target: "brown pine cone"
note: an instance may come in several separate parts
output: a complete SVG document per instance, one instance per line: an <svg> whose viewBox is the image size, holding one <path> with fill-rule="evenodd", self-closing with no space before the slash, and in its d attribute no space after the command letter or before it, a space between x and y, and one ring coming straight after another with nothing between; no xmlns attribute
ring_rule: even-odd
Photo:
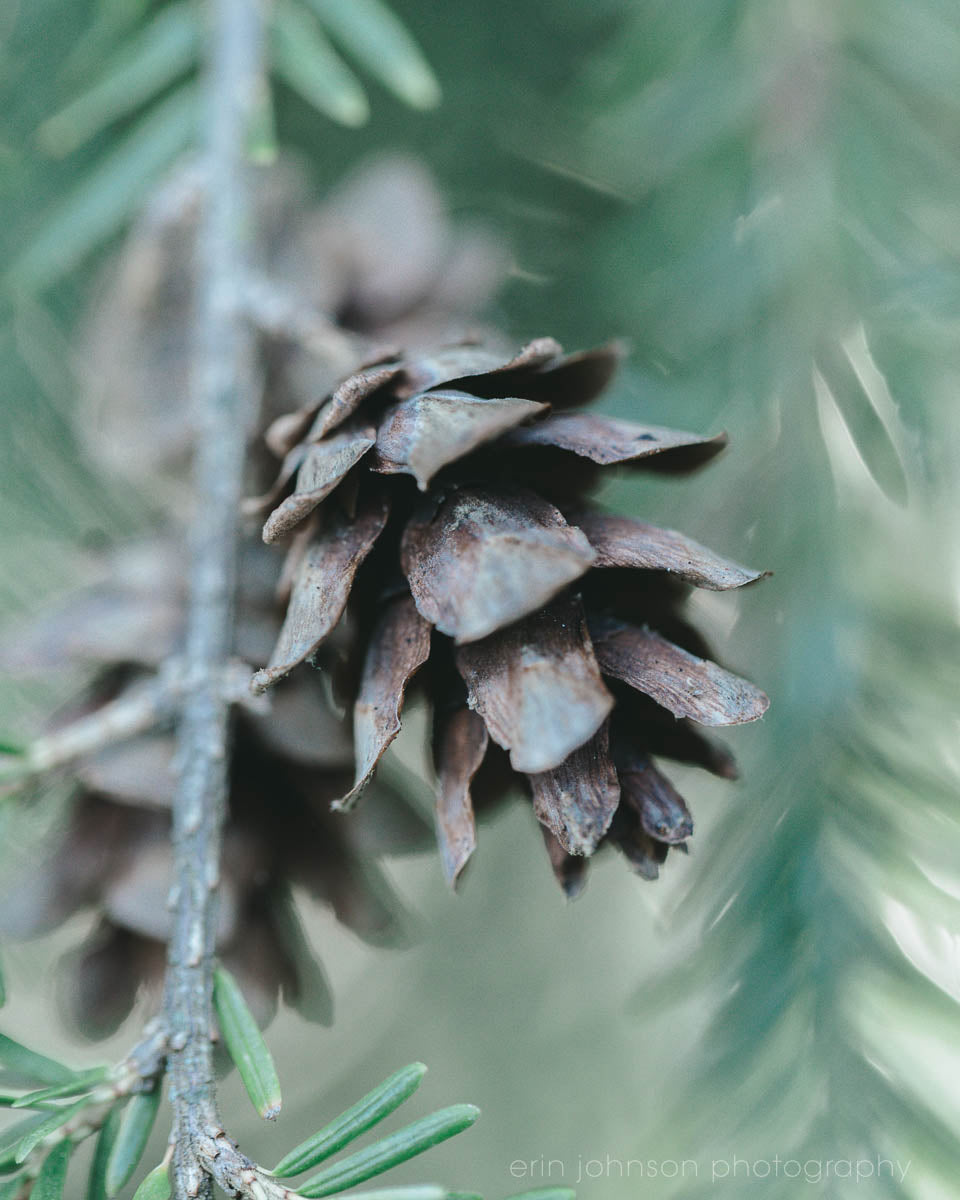
<svg viewBox="0 0 960 1200"><path fill-rule="evenodd" d="M257 1017L265 1024L275 1011L279 991L306 1016L329 1022L332 1001L322 972L310 953L291 895L294 888L331 907L339 919L361 937L378 944L396 939L402 927L401 907L373 860L382 852L422 847L430 833L400 796L386 790L363 823L344 822L329 806L351 781L353 754L348 727L330 710L321 677L305 673L279 692L268 713L239 708L235 718L219 904L218 953L240 980ZM174 738L163 729L104 749L69 769L76 795L45 859L14 875L0 900L0 931L18 939L45 933L80 911L93 911L99 920L82 945L63 960L61 993L71 1021L89 1036L106 1036L127 1016L141 986L159 990L172 918L168 903L172 879L170 812L175 784ZM84 698L59 716L58 726L97 712L104 704L130 695L154 678L154 669L178 652L183 614L184 562L173 540L138 543L108 557L102 582L71 598L60 613L41 619L13 640L4 665L30 674L71 665L89 680ZM251 544L242 562L237 647L252 662L262 661L279 625L273 588L280 568L277 554Z"/></svg>
<svg viewBox="0 0 960 1200"><path fill-rule="evenodd" d="M547 834L551 863L569 894L582 883L581 859L612 840L640 876L655 878L670 846L683 847L693 828L687 806L652 759L661 755L701 765L728 778L736 772L731 757L696 728L753 722L769 705L763 692L708 660L704 642L678 612L687 585L722 590L754 582L762 574L731 563L680 534L595 509L584 498L605 467L688 471L708 462L726 443L725 434L711 437L617 420L581 410L606 387L618 363L615 346L566 356L554 340L542 337L508 359L469 343L371 365L317 403L278 419L267 432L267 443L284 459L262 536L267 543L289 538L290 597L284 625L267 666L253 677L255 693L274 686L302 663L336 664L323 648L347 612L354 644L338 673L354 684L354 733L358 759L354 784L336 806L350 808L398 731L405 690L416 675L434 702L438 837L446 876L454 883L475 847L473 785L485 776L499 793L511 778L497 771L496 746L508 753L510 773L523 777Z"/></svg>

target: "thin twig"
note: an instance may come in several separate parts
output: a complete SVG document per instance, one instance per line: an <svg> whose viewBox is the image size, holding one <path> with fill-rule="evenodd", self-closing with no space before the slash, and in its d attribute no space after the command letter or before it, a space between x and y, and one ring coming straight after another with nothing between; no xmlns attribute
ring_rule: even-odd
<svg viewBox="0 0 960 1200"><path fill-rule="evenodd" d="M164 1005L170 1036L169 1077L173 1119L173 1193L176 1200L211 1197L216 1161L201 1151L212 1129L219 1129L212 1052L212 977L216 895L228 772L228 708L219 682L231 648L237 552L237 524L247 438L256 408L254 334L242 313L240 296L246 273L251 214L244 157L246 130L262 71L263 23L259 0L212 0L210 11L207 130L209 169L200 225L198 323L194 392L198 442L194 471L196 508L192 529L192 574L187 629L187 658L197 676L184 706L179 729L180 779L173 812L175 921L169 949Z"/></svg>
<svg viewBox="0 0 960 1200"><path fill-rule="evenodd" d="M194 686L195 673L187 663L178 658L167 662L157 676L134 684L119 696L90 714L33 741L22 754L0 756L0 787L23 784L30 779L53 771L127 740L170 725ZM251 707L252 696L249 687L251 668L240 660L231 660L223 669L219 677L221 693L225 701Z"/></svg>
<svg viewBox="0 0 960 1200"><path fill-rule="evenodd" d="M292 291L260 274L252 273L245 282L243 299L244 310L250 321L262 332L270 336L293 342L324 360L334 372L339 370L346 374L354 368L359 358L370 349L369 344L359 337L343 330L331 319L313 309Z"/></svg>
<svg viewBox="0 0 960 1200"><path fill-rule="evenodd" d="M119 697L85 716L32 742L22 755L11 756L0 763L0 785L17 784L67 765L75 760L158 727L172 719L183 695L183 674L180 663L175 663L156 677L133 686Z"/></svg>

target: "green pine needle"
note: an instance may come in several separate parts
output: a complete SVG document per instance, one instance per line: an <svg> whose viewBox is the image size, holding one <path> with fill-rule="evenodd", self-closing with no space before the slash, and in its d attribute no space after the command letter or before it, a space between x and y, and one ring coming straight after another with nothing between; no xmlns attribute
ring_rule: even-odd
<svg viewBox="0 0 960 1200"><path fill-rule="evenodd" d="M576 1200L576 1193L573 1189L558 1187L545 1187L511 1195L505 1200Z"/></svg>
<svg viewBox="0 0 960 1200"><path fill-rule="evenodd" d="M102 1067L78 1073L73 1080L22 1095L14 1101L12 1107L17 1108L32 1108L49 1100L69 1097L88 1092L106 1080L109 1069Z"/></svg>
<svg viewBox="0 0 960 1200"><path fill-rule="evenodd" d="M350 1200L482 1200L481 1196L471 1193L455 1192L438 1185L410 1185L351 1193Z"/></svg>
<svg viewBox="0 0 960 1200"><path fill-rule="evenodd" d="M366 123L369 116L369 106L362 86L325 38L314 18L288 0L281 0L275 6L271 42L273 66L282 80L317 110L336 122L349 127L357 127Z"/></svg>
<svg viewBox="0 0 960 1200"><path fill-rule="evenodd" d="M78 1077L78 1073L66 1066L32 1050L0 1033L0 1064L15 1075L52 1086L71 1083Z"/></svg>
<svg viewBox="0 0 960 1200"><path fill-rule="evenodd" d="M374 1126L395 1110L418 1089L427 1070L423 1063L414 1063L399 1070L319 1131L285 1156L272 1171L275 1176L288 1177L302 1173L335 1154L356 1138Z"/></svg>
<svg viewBox="0 0 960 1200"><path fill-rule="evenodd" d="M225 1045L240 1075L251 1101L262 1118L272 1120L278 1116L282 1103L280 1084L272 1056L234 978L221 966L214 973L214 1003Z"/></svg>
<svg viewBox="0 0 960 1200"><path fill-rule="evenodd" d="M85 1200L108 1200L106 1181L107 1169L123 1117L123 1108L119 1105L114 1105L109 1112L98 1134L88 1180Z"/></svg>
<svg viewBox="0 0 960 1200"><path fill-rule="evenodd" d="M38 1114L0 1131L0 1174L5 1174L16 1171L19 1165L17 1154L23 1139L37 1129L47 1118L42 1114Z"/></svg>
<svg viewBox="0 0 960 1200"><path fill-rule="evenodd" d="M131 1178L144 1152L155 1122L162 1095L162 1086L159 1079L150 1091L136 1093L126 1105L106 1167L104 1183L107 1197L111 1200Z"/></svg>
<svg viewBox="0 0 960 1200"><path fill-rule="evenodd" d="M426 109L436 107L441 98L440 86L425 57L408 31L390 8L379 0L309 0L310 4L330 33L353 58L399 98L413 108Z"/></svg>
<svg viewBox="0 0 960 1200"><path fill-rule="evenodd" d="M120 231L159 177L194 138L197 125L197 90L187 83L153 108L122 138L118 140L66 198L55 206L9 271L4 282L14 290L39 291L58 280L81 263L89 253Z"/></svg>
<svg viewBox="0 0 960 1200"><path fill-rule="evenodd" d="M30 1200L60 1200L64 1194L69 1160L74 1147L70 1141L64 1141L57 1145L46 1157L30 1193Z"/></svg>
<svg viewBox="0 0 960 1200"><path fill-rule="evenodd" d="M132 1200L168 1200L171 1195L171 1187L168 1169L165 1164L160 1164L151 1171L139 1185Z"/></svg>
<svg viewBox="0 0 960 1200"><path fill-rule="evenodd" d="M480 1113L474 1105L461 1104L447 1108L422 1119L330 1166L308 1180L298 1188L298 1194L310 1200L348 1189L417 1156L435 1145L465 1130L475 1122Z"/></svg>
<svg viewBox="0 0 960 1200"><path fill-rule="evenodd" d="M38 1125L23 1137L16 1149L15 1160L17 1164L24 1162L38 1145L50 1135L55 1132L77 1115L88 1105L88 1099L84 1098L72 1104L61 1108L51 1113Z"/></svg>
<svg viewBox="0 0 960 1200"><path fill-rule="evenodd" d="M43 123L38 130L38 139L48 151L59 156L71 153L107 126L134 112L189 70L196 62L200 45L200 29L194 4L176 3L164 8L116 52L100 73L96 83Z"/></svg>

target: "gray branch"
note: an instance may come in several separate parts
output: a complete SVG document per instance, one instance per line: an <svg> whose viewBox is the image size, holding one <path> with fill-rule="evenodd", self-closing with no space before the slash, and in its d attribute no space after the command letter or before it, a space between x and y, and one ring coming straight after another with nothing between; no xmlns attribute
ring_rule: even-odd
<svg viewBox="0 0 960 1200"><path fill-rule="evenodd" d="M238 534L236 521L241 499L246 444L257 406L255 336L241 309L252 219L244 140L262 69L264 23L258 0L211 0L206 128L209 165L198 244L199 285L194 385L197 446L194 472L196 509L191 529L192 557L186 655L195 679L184 705L179 728L180 779L173 813L175 922L170 947L164 1006L171 1047L168 1064L173 1121L173 1189L175 1200L211 1197L217 1159L209 1158L210 1129L219 1129L212 1054L212 978L216 898L228 773L229 704L220 682L231 651Z"/></svg>
<svg viewBox="0 0 960 1200"><path fill-rule="evenodd" d="M0 756L0 789L19 785L142 734L170 725L193 688L195 674L181 658L168 660L155 678L137 682L116 699L103 705L92 713L32 742L23 754ZM240 660L232 660L220 675L219 683L224 699L231 704L239 704L253 711L269 711L255 706L257 699L251 695L249 687L251 668Z"/></svg>
<svg viewBox="0 0 960 1200"><path fill-rule="evenodd" d="M314 310L293 291L286 288L263 275L254 273L247 280L244 287L243 308L248 317L260 331L271 336L290 340L322 359L333 369L339 369L345 376L353 370L357 362L370 347L361 337L344 331L330 318Z"/></svg>

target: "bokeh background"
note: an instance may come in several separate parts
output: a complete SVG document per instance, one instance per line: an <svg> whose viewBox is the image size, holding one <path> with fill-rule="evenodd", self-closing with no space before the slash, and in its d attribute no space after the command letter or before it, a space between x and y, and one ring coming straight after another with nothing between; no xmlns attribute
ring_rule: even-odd
<svg viewBox="0 0 960 1200"><path fill-rule="evenodd" d="M608 503L678 529L775 577L739 595L698 595L691 605L728 665L761 683L773 700L768 717L727 737L743 768L737 785L676 772L699 821L689 858L674 855L655 886L630 877L613 857L597 863L585 896L568 906L553 883L530 812L517 804L488 824L459 896L448 895L435 856L396 860L388 869L411 914L407 946L370 950L317 910L308 925L336 995L336 1024L321 1030L283 1013L269 1035L285 1085L284 1148L407 1060L431 1064L421 1108L469 1098L485 1110L476 1128L403 1171L497 1196L542 1182L577 1184L580 1160L601 1160L599 1176L578 1182L582 1197L782 1195L953 1197L960 1155L960 918L959 588L960 582L960 11L952 0L486 0L395 0L394 9L421 45L444 90L439 108L414 113L364 76L372 114L362 129L338 127L280 82L274 97L280 142L302 154L318 197L374 150L409 150L433 169L454 217L494 227L509 249L509 274L488 316L517 339L549 332L571 349L622 336L633 351L605 411L683 428L729 430L732 446L715 466L691 480L616 479ZM0 13L0 404L0 619L11 621L74 584L85 548L123 538L148 520L155 498L90 467L78 440L77 331L102 264L180 145L147 103L106 124L75 153L53 153L36 131L98 72L106 56L159 5L142 0L9 0ZM83 933L82 919L47 940L3 949L10 993L3 1030L85 1064L124 1051L144 1013L105 1047L72 1043L57 1014L52 962ZM49 698L11 682L0 690L4 734L26 736ZM267 1161L274 1146L231 1077L223 1091L232 1131ZM17 857L28 815L5 803L0 813L5 854ZM880 1157L909 1166L858 1180L833 1164ZM774 1156L806 1164L800 1180L773 1174ZM421 767L408 737L394 755L408 769ZM430 805L429 784L405 775L417 802Z"/></svg>

